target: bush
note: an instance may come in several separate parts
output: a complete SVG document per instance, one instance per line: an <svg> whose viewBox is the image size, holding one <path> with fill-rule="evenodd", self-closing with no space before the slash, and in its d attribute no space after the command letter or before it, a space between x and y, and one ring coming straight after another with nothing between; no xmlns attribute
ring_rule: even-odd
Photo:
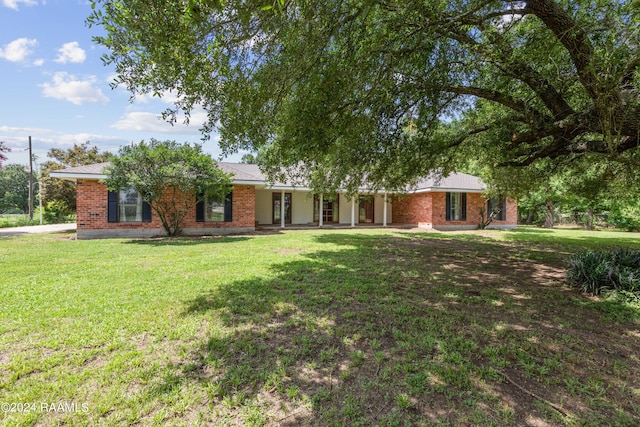
<svg viewBox="0 0 640 427"><path fill-rule="evenodd" d="M46 208L43 213L44 220L48 223L57 223L64 222L66 219L72 212L68 207L67 203L63 201L59 200L54 200L46 204Z"/></svg>
<svg viewBox="0 0 640 427"><path fill-rule="evenodd" d="M613 291L631 293L640 299L640 251L622 248L608 251L589 251L572 255L569 260L570 267L567 272L567 279L572 286L594 295L599 295L604 292Z"/></svg>

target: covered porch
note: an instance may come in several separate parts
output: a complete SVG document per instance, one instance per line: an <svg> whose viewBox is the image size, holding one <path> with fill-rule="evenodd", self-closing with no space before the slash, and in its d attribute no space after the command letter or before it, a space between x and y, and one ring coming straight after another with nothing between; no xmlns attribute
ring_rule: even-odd
<svg viewBox="0 0 640 427"><path fill-rule="evenodd" d="M362 226L385 227L391 223L392 207L390 195L385 192L379 193L372 193L364 191L349 199L345 193L321 194L316 194L308 189L304 189L288 187L265 187L256 189L255 217L256 227L269 228L350 227Z"/></svg>

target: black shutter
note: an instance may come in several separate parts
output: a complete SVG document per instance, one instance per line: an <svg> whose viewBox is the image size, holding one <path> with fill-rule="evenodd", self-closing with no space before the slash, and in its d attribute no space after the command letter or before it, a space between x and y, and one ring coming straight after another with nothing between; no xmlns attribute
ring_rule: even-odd
<svg viewBox="0 0 640 427"><path fill-rule="evenodd" d="M451 202L450 197L451 199L451 193L447 192L446 195L446 220L449 221L451 220L451 212L450 214L451 206Z"/></svg>
<svg viewBox="0 0 640 427"><path fill-rule="evenodd" d="M224 221L227 222L231 222L233 221L232 208L232 192L230 192L225 200L224 215Z"/></svg>
<svg viewBox="0 0 640 427"><path fill-rule="evenodd" d="M142 203L142 222L151 222L151 207L149 203L143 200Z"/></svg>
<svg viewBox="0 0 640 427"><path fill-rule="evenodd" d="M504 197L503 200L503 206L502 211L501 220L506 220L507 207L506 202L506 197Z"/></svg>
<svg viewBox="0 0 640 427"><path fill-rule="evenodd" d="M466 197L466 193L462 193L461 198L461 219L462 221L466 221Z"/></svg>
<svg viewBox="0 0 640 427"><path fill-rule="evenodd" d="M118 222L118 192L108 191L108 222Z"/></svg>
<svg viewBox="0 0 640 427"><path fill-rule="evenodd" d="M196 222L204 222L205 220L205 205L204 196L201 195L199 199L196 203Z"/></svg>
<svg viewBox="0 0 640 427"><path fill-rule="evenodd" d="M487 201L487 218L490 217L493 211L492 202L491 198L490 197Z"/></svg>

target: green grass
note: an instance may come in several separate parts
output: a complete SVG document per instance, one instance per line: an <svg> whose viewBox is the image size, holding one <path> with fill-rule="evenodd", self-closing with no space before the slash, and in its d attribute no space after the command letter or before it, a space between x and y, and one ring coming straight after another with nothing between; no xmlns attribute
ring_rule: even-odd
<svg viewBox="0 0 640 427"><path fill-rule="evenodd" d="M29 219L28 214L0 214L0 228L6 228L26 226L36 225L40 224L39 212L39 208L36 208L33 217L33 219ZM64 220L58 222L75 222L75 214L66 216ZM47 220L47 218L43 218L43 224L58 223L56 222L52 222Z"/></svg>
<svg viewBox="0 0 640 427"><path fill-rule="evenodd" d="M639 425L640 417L640 308L628 303L583 295L565 285L564 272L568 255L581 250L623 246L640 249L639 234L525 228L515 231L427 233L374 230L314 230L217 238L77 241L68 234L0 238L0 403L36 403L35 412L0 412L0 421L7 425L368 425L519 425L541 423L556 425ZM41 404L76 404L74 412L43 410Z"/></svg>

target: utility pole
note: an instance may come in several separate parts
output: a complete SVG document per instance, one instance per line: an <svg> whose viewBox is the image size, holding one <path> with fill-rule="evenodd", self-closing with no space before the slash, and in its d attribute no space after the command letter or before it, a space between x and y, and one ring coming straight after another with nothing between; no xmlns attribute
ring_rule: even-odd
<svg viewBox="0 0 640 427"><path fill-rule="evenodd" d="M29 216L30 220L33 220L34 206L34 202L33 173L33 165L32 144L32 140L30 135L29 137L29 194Z"/></svg>

